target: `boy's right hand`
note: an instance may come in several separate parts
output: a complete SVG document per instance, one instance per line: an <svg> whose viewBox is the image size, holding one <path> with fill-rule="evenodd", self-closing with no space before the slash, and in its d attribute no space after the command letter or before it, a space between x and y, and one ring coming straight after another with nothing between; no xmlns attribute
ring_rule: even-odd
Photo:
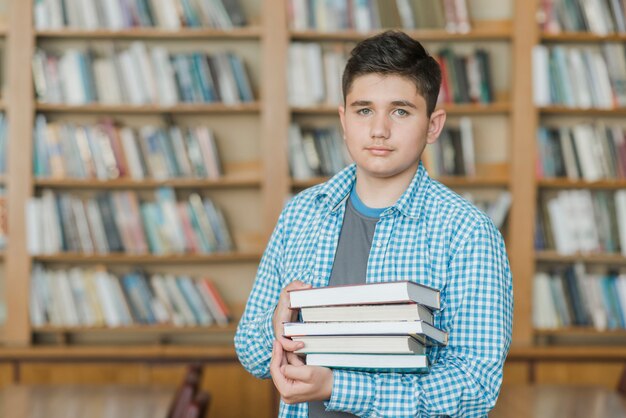
<svg viewBox="0 0 626 418"><path fill-rule="evenodd" d="M285 351L295 351L304 347L304 343L300 342L296 342L283 336L284 330L283 322L294 322L297 317L297 310L290 309L290 301L288 291L298 289L310 288L312 285L299 281L294 281L289 284L281 291L278 303L273 315L273 324L275 336L282 346Z"/></svg>

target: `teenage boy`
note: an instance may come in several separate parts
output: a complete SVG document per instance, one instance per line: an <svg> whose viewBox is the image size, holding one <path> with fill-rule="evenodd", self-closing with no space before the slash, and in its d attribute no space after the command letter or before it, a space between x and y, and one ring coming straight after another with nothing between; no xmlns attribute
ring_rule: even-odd
<svg viewBox="0 0 626 418"><path fill-rule="evenodd" d="M280 417L349 416L379 417L434 416L469 417L485 416L495 404L501 383L503 365L510 343L512 323L512 286L511 275L502 237L489 218L449 189L429 177L420 160L424 147L435 142L443 127L447 114L435 107L441 80L440 67L418 42L401 32L389 31L360 42L352 52L343 75L344 104L338 108L345 141L354 163L326 182L295 195L282 212L260 264L256 280L235 337L236 351L243 366L257 377L271 377L281 395ZM450 333L448 346L430 348L428 354L432 366L429 374L360 372L308 366L293 352L303 346L283 337L283 322L295 320L297 313L290 310L288 290L306 287L409 279L441 290L442 309L435 313L435 325Z"/></svg>

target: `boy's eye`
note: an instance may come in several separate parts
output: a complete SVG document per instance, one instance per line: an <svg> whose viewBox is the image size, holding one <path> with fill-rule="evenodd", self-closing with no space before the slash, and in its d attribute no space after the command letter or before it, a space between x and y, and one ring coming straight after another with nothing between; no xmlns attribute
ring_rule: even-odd
<svg viewBox="0 0 626 418"><path fill-rule="evenodd" d="M410 114L406 111L407 110L402 109L398 109L395 111L398 116L406 116Z"/></svg>
<svg viewBox="0 0 626 418"><path fill-rule="evenodd" d="M367 115L371 114L371 109L365 108L361 109L360 108L357 112L357 114L363 115Z"/></svg>

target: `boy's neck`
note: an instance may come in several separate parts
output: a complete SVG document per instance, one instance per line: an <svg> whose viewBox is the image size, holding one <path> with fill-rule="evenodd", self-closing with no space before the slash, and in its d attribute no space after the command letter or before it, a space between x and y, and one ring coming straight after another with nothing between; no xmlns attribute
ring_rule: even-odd
<svg viewBox="0 0 626 418"><path fill-rule="evenodd" d="M359 198L367 207L374 208L384 208L394 205L406 190L410 184L417 170L417 165L415 170L408 170L397 176L384 178L374 177L362 174L361 170L357 166L356 181L356 191Z"/></svg>

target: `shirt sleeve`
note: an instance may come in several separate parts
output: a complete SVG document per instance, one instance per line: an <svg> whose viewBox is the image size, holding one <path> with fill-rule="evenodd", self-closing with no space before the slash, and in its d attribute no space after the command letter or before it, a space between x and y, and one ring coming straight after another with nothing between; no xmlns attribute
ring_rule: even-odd
<svg viewBox="0 0 626 418"><path fill-rule="evenodd" d="M327 409L347 412L364 417L429 417L434 416L467 417L485 417L495 404L502 380L502 368L511 342L513 298L511 274L502 236L491 222L483 221L474 228L469 237L452 256L449 266L449 278L441 297L447 301L440 313L440 326L449 332L449 342L447 346L433 349L430 356L432 364L429 374L372 373L338 370L333 371L333 391Z"/></svg>
<svg viewBox="0 0 626 418"><path fill-rule="evenodd" d="M269 364L271 359L272 345L275 338L272 321L274 310L278 302L282 287L281 283L283 259L283 215L281 215L262 258L256 275L255 282L236 332L235 337L235 348L239 359L244 368L257 377L262 378L269 378Z"/></svg>

